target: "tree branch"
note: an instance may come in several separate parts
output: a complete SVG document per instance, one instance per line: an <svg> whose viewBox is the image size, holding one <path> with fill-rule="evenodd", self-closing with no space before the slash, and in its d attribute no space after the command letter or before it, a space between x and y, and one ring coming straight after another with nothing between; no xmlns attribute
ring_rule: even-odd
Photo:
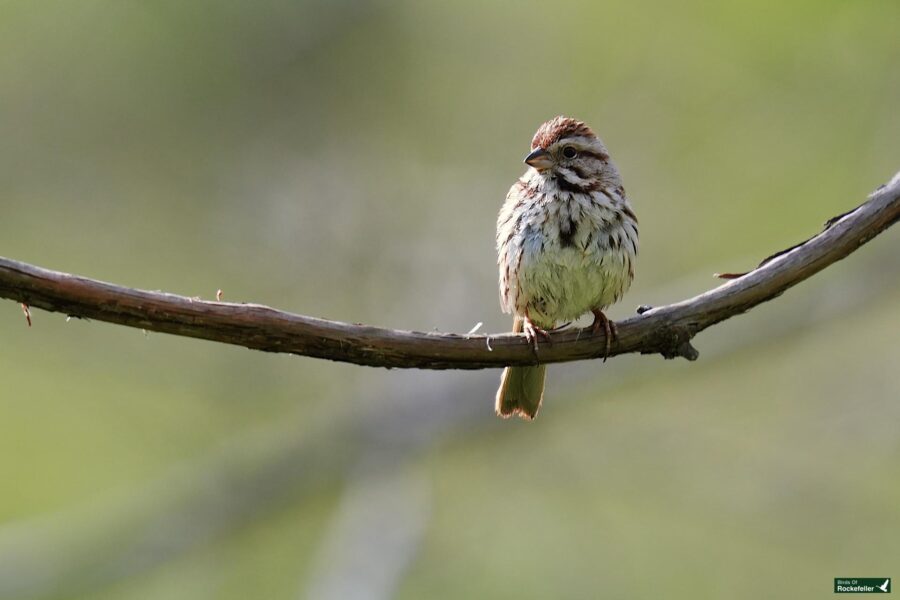
<svg viewBox="0 0 900 600"><path fill-rule="evenodd" d="M281 352L377 367L437 369L477 369L529 364L571 361L601 357L605 351L604 335L592 335L588 329L573 329L554 333L550 342L542 342L537 357L521 334L475 335L442 334L394 330L327 320L279 311L263 305L204 301L171 294L133 289L42 268L0 257L0 296L49 311L160 332L221 342L269 352ZM629 353L660 354L668 358L680 356L693 361L699 355L689 342L700 331L773 298L851 253L900 219L900 172L855 209L828 221L822 233L766 259L758 268L701 295L670 305L650 309L618 323L618 339L613 341L610 356Z"/></svg>

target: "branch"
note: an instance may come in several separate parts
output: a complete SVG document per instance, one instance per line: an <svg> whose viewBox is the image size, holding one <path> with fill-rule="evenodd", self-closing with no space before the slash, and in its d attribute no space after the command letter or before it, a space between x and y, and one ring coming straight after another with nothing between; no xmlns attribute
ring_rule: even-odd
<svg viewBox="0 0 900 600"><path fill-rule="evenodd" d="M560 362L597 358L605 354L605 336L591 334L588 329L573 329L554 333L550 342L541 343L537 357L522 334L476 335L440 334L386 329L315 318L279 311L263 305L205 301L172 294L133 289L42 268L0 257L0 297L50 311L160 332L221 342L264 351L288 353L376 367L438 369L477 369L530 364ZM640 314L618 323L618 339L612 342L610 356L629 353L660 354L668 358L680 356L693 361L699 355L689 342L698 332L771 299L851 253L900 219L900 173L857 208L829 221L820 234L766 259L758 268L701 295L674 304L645 310Z"/></svg>

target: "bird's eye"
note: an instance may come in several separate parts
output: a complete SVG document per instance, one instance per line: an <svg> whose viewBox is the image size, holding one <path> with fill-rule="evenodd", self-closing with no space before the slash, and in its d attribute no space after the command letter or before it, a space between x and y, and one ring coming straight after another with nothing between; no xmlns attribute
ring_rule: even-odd
<svg viewBox="0 0 900 600"><path fill-rule="evenodd" d="M565 146L562 151L562 155L567 159L573 159L577 157L577 151L574 147L570 146Z"/></svg>

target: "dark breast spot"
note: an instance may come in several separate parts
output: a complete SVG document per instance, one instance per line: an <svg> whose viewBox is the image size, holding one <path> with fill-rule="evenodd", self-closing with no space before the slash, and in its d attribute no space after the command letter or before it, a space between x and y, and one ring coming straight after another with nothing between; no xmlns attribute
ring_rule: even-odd
<svg viewBox="0 0 900 600"><path fill-rule="evenodd" d="M577 222L571 215L569 218L560 222L559 229L559 239L561 247L565 248L570 247L574 247L575 243L574 239L577 232Z"/></svg>

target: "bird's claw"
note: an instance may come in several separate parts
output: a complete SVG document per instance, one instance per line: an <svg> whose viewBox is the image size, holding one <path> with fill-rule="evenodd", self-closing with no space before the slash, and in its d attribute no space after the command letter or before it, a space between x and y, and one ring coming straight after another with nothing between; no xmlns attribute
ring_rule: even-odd
<svg viewBox="0 0 900 600"><path fill-rule="evenodd" d="M532 344L535 354L537 354L538 348L538 338L539 336L545 339L546 341L551 342L551 338L548 331L535 325L530 318L525 317L523 323L523 333L530 344Z"/></svg>
<svg viewBox="0 0 900 600"><path fill-rule="evenodd" d="M591 327L593 335L597 335L602 329L605 334L605 350L603 362L606 362L611 348L612 341L618 339L618 334L616 324L612 321L600 310L593 310L594 320Z"/></svg>

